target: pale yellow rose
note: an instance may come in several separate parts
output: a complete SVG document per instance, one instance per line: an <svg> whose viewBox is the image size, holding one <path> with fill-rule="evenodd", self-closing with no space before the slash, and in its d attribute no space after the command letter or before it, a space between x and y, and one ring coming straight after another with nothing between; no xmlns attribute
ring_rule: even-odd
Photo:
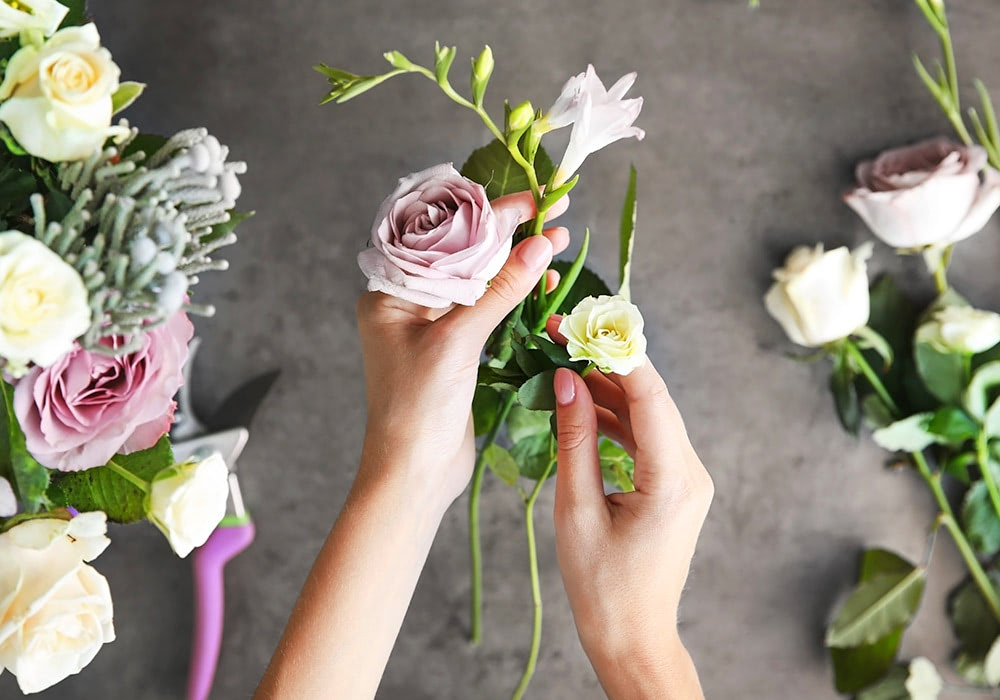
<svg viewBox="0 0 1000 700"><path fill-rule="evenodd" d="M100 149L109 137L126 137L129 129L111 125L113 111L112 96L119 87L120 70L107 50L101 47L98 31L93 24L59 30L41 46L25 45L11 57L0 85L0 121L7 125L17 142L30 154L53 162L82 160Z"/></svg>
<svg viewBox="0 0 1000 700"><path fill-rule="evenodd" d="M0 356L8 362L7 370L16 375L22 372L29 361L47 367L72 348L74 340L88 329L91 319L87 290L80 275L58 255L37 239L17 231L0 232Z"/></svg>
<svg viewBox="0 0 1000 700"><path fill-rule="evenodd" d="M149 495L148 514L151 521L164 533L178 557L185 557L195 548L203 545L224 516L229 493L228 469L224 460L217 452L202 460L183 463L162 471L153 481Z"/></svg>
<svg viewBox="0 0 1000 700"><path fill-rule="evenodd" d="M1000 342L1000 314L976 309L966 306L947 306L934 312L931 317L919 327L916 336L918 341L930 343L935 349L946 353L953 352L967 354L981 353Z"/></svg>
<svg viewBox="0 0 1000 700"><path fill-rule="evenodd" d="M68 12L68 7L54 0L0 0L0 39L5 39L17 36L23 32L40 31L45 37L54 33L65 17Z"/></svg>
<svg viewBox="0 0 1000 700"><path fill-rule="evenodd" d="M598 297L588 297L579 302L570 314L561 320L558 331L567 339L567 348L571 360L581 360L594 363L601 372L627 375L645 362L646 340L643 334L644 321L638 308L623 297L602 295Z"/></svg>
<svg viewBox="0 0 1000 700"><path fill-rule="evenodd" d="M82 513L69 521L49 518L25 521L0 536L0 673L4 668L15 675L22 693L39 692L82 670L93 659L104 644L114 640L113 609L107 580L87 563L98 556L108 544L104 512Z"/></svg>

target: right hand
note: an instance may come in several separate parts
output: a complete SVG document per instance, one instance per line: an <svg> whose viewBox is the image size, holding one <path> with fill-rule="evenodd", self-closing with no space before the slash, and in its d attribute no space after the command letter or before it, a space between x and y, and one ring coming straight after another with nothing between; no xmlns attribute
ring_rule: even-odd
<svg viewBox="0 0 1000 700"><path fill-rule="evenodd" d="M713 496L713 483L691 445L681 417L660 375L648 361L627 376L604 375L594 370L584 380L571 370L558 369L555 380L559 448L554 513L558 562L583 647L610 698L702 698L695 669L677 634L677 611L696 543ZM605 495L597 449L597 429L621 443L635 460L634 492ZM558 340L557 317L548 323L549 334Z"/></svg>

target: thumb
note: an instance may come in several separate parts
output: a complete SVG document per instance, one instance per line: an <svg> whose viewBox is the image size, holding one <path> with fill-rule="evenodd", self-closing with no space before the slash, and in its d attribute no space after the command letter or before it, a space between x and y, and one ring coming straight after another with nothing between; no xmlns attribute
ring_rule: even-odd
<svg viewBox="0 0 1000 700"><path fill-rule="evenodd" d="M558 440L558 466L556 482L555 507L557 524L574 511L592 507L603 502L604 494L597 443L597 420L593 400L585 382L572 370L561 368L556 370L554 385Z"/></svg>
<svg viewBox="0 0 1000 700"><path fill-rule="evenodd" d="M448 325L458 325L460 333L473 335L479 344L485 343L490 334L519 303L531 293L552 259L554 249L547 237L534 234L515 246L501 271L494 277L484 295L474 306L457 308L444 317Z"/></svg>

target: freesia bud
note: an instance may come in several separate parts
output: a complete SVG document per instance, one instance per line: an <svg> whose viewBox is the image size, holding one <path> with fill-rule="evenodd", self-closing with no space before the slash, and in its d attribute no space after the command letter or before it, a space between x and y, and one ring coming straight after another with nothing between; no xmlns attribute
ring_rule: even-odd
<svg viewBox="0 0 1000 700"><path fill-rule="evenodd" d="M522 131L528 128L534 120L535 114L534 108L529 101L525 101L513 109L510 114L508 123L510 132L515 132Z"/></svg>
<svg viewBox="0 0 1000 700"><path fill-rule="evenodd" d="M487 44L479 57L473 60L472 71L472 90L474 103L481 106L487 85L493 71L495 64L491 48Z"/></svg>

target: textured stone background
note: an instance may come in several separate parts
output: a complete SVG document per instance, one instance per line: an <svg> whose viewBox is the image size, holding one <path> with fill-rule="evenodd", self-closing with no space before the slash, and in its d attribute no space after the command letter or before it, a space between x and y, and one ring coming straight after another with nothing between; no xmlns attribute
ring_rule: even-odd
<svg viewBox="0 0 1000 700"><path fill-rule="evenodd" d="M406 2L100 0L91 8L125 75L151 86L129 116L146 130L164 132L203 123L251 164L241 204L259 211L229 254L232 271L205 277L221 313L197 324L205 346L195 374L197 401L208 408L254 372L281 365L283 377L260 414L241 465L245 494L260 528L258 541L229 566L226 636L214 698L248 698L268 661L305 575L349 488L362 440L364 395L352 308L363 281L354 263L375 209L399 176L446 159L459 161L488 138L484 128L421 80L406 77L346 106L317 107L325 82L309 68L319 60L361 72L382 70L380 52L392 48L426 58L435 39L457 44L464 58L490 43L499 59L488 106L499 110L502 97L548 105L567 76L593 62L608 80L637 68L647 141L616 146L587 163L568 222L578 235L587 224L596 232L591 262L609 278L615 269L617 216L630 160L640 171L640 227L633 288L647 318L651 355L667 377L717 489L683 605L683 635L699 666L709 698L833 698L821 641L827 612L853 579L859 546L884 544L918 559L932 512L931 500L911 474L886 471L882 452L839 431L824 386L827 366L788 362L786 340L759 303L772 266L798 242L861 243L868 234L839 198L856 160L882 148L949 130L909 65L911 50L933 58L937 46L909 0L764 0L761 11L748 13L743 0L643 0L632 2L433 0ZM518 497L491 478L484 497L487 638L478 650L466 646L468 583L463 501L455 505L443 524L378 696L386 700L505 698L517 680L530 639L530 592ZM114 589L118 637L84 672L40 697L182 698L188 661L192 598L189 562L177 560L153 527L113 529L113 545L98 562ZM550 487L539 501L538 526L546 614L544 646L530 697L557 700L602 697L576 638L554 559ZM1000 96L1000 63L995 44L1000 4L954 0L952 12L961 72L967 82L977 74ZM944 660L953 641L942 617L942 596L961 573L951 543L941 541L923 611L903 650ZM1000 227L997 222L957 251L952 276L974 303L1000 307L995 275ZM918 260L897 261L882 245L873 266L898 271L914 289L928 289ZM0 680L0 697L17 695L8 674Z"/></svg>

